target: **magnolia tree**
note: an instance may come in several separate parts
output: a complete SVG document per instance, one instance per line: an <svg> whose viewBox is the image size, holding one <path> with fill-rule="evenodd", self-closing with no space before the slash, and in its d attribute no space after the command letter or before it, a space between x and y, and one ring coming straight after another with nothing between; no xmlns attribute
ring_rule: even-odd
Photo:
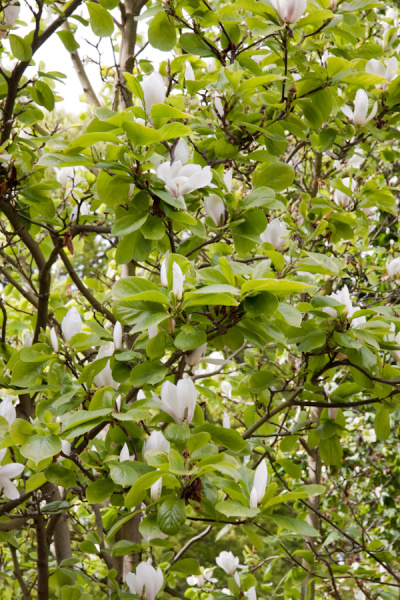
<svg viewBox="0 0 400 600"><path fill-rule="evenodd" d="M80 600L121 598L219 600L232 598L302 600L395 600L400 594L399 488L400 320L398 315L400 266L398 237L400 81L397 57L398 9L374 0L235 0L176 0L72 1L12 0L1 5L0 253L1 257L0 547L2 570L2 598ZM56 109L62 97L63 67L72 59L88 109L77 120ZM36 64L36 53L58 36L65 48L58 73ZM101 91L90 82L80 44L89 35L103 83ZM104 45L112 46L114 64L102 62Z"/></svg>

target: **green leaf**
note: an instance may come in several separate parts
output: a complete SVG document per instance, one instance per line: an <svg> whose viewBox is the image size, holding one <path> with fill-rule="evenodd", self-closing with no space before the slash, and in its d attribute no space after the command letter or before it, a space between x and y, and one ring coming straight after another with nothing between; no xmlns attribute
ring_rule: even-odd
<svg viewBox="0 0 400 600"><path fill-rule="evenodd" d="M201 571L200 572L200 567L198 561L192 558L187 558L178 561L172 565L169 569L170 572L176 572L181 573L185 575L200 575Z"/></svg>
<svg viewBox="0 0 400 600"><path fill-rule="evenodd" d="M44 472L40 472L35 474L30 477L29 478L26 483L26 492L28 493L40 487L45 484L47 480Z"/></svg>
<svg viewBox="0 0 400 600"><path fill-rule="evenodd" d="M32 51L30 43L26 39L11 33L8 37L10 42L11 51L15 58L21 61L25 62L30 60L32 56Z"/></svg>
<svg viewBox="0 0 400 600"><path fill-rule="evenodd" d="M135 146L146 146L161 141L161 136L159 132L153 128L137 123L129 122L123 123L123 127L129 139L133 142Z"/></svg>
<svg viewBox="0 0 400 600"><path fill-rule="evenodd" d="M206 432L211 434L211 439L214 443L222 445L227 448L233 451L241 451L245 447L246 443L237 431L233 429L227 429L208 423L204 423L204 424L196 428L195 432Z"/></svg>
<svg viewBox="0 0 400 600"><path fill-rule="evenodd" d="M107 37L111 36L114 30L114 25L112 17L110 13L104 8L100 5L96 3L92 2L87 2L86 5L89 11L89 17L90 25L92 29L93 33L99 37Z"/></svg>
<svg viewBox="0 0 400 600"><path fill-rule="evenodd" d="M278 191L282 191L288 188L293 183L295 174L293 168L288 164L281 162L275 162L264 167L259 171L255 171L253 179L254 186L257 188L267 186L273 190Z"/></svg>
<svg viewBox="0 0 400 600"><path fill-rule="evenodd" d="M146 384L155 385L164 379L168 371L162 363L157 362L147 361L139 364L134 367L131 373L131 382L134 386L139 388Z"/></svg>
<svg viewBox="0 0 400 600"><path fill-rule="evenodd" d="M185 352L192 350L199 347L204 344L207 340L207 336L204 331L193 329L195 328L188 326L184 326L177 336L175 340L175 347Z"/></svg>
<svg viewBox="0 0 400 600"><path fill-rule="evenodd" d="M321 440L319 444L319 449L321 458L326 465L335 465L341 462L343 454L343 450L341 445L339 436L335 434L335 435L327 439Z"/></svg>
<svg viewBox="0 0 400 600"><path fill-rule="evenodd" d="M281 210L285 207L282 203L275 199L275 194L274 190L269 187L263 186L257 188L252 191L244 198L240 201L239 206L241 208L248 209L254 207L262 207L271 210Z"/></svg>
<svg viewBox="0 0 400 600"><path fill-rule="evenodd" d="M390 415L388 410L384 406L379 406L376 413L374 421L374 427L376 435L378 440L383 441L389 438L390 434Z"/></svg>
<svg viewBox="0 0 400 600"><path fill-rule="evenodd" d="M287 516L272 514L274 515L267 515L280 527L298 535L310 537L319 537L320 533L316 529L304 522Z"/></svg>
<svg viewBox="0 0 400 600"><path fill-rule="evenodd" d="M317 288L313 286L300 282L282 279L276 279L269 278L261 280L251 280L244 283L241 289L242 294L245 294L249 292L266 291L279 296L283 295L303 293L307 291L312 292Z"/></svg>
<svg viewBox="0 0 400 600"><path fill-rule="evenodd" d="M45 478L49 481L55 485L64 487L65 488L73 487L76 483L75 473L63 467L62 465L54 463L47 468L45 472Z"/></svg>
<svg viewBox="0 0 400 600"><path fill-rule="evenodd" d="M45 435L35 434L28 441L21 446L20 451L23 456L31 460L37 465L43 459L52 457L60 453L61 449L61 441L59 437L55 435Z"/></svg>
<svg viewBox="0 0 400 600"><path fill-rule="evenodd" d="M214 57L215 54L210 48L203 40L200 36L193 33L185 33L180 36L179 40L179 44L186 53L191 54L196 56L207 57Z"/></svg>
<svg viewBox="0 0 400 600"><path fill-rule="evenodd" d="M87 487L86 492L86 496L89 503L95 504L103 501L109 498L112 494L115 488L114 482L109 479L100 479L93 482Z"/></svg>
<svg viewBox="0 0 400 600"><path fill-rule="evenodd" d="M176 43L176 32L173 19L163 11L159 11L155 16L150 23L148 30L148 41L152 47L165 52L172 50Z"/></svg>
<svg viewBox="0 0 400 600"><path fill-rule="evenodd" d="M124 487L132 486L136 481L138 479L138 475L132 463L128 461L125 461L121 463L110 464L110 476L112 480L115 484L120 485Z"/></svg>
<svg viewBox="0 0 400 600"><path fill-rule="evenodd" d="M215 510L221 513L227 517L251 518L256 516L260 512L258 508L250 508L243 506L240 502L232 500L218 502L215 506Z"/></svg>
<svg viewBox="0 0 400 600"><path fill-rule="evenodd" d="M142 214L130 214L119 219L112 227L112 235L120 237L127 235L141 228L146 221L148 217L147 212Z"/></svg>
<svg viewBox="0 0 400 600"><path fill-rule="evenodd" d="M179 532L180 528L186 522L186 514L185 503L183 499L178 499L174 497L168 497L161 505L158 510L157 519L157 524L162 532L168 535L173 535Z"/></svg>
<svg viewBox="0 0 400 600"><path fill-rule="evenodd" d="M57 32L57 34L68 52L73 53L80 47L79 43L76 40L74 36L71 31L63 30Z"/></svg>
<svg viewBox="0 0 400 600"><path fill-rule="evenodd" d="M139 505L146 496L146 491L155 483L162 477L162 472L154 470L141 476L132 486L131 490L128 493L125 498L125 506L129 509Z"/></svg>

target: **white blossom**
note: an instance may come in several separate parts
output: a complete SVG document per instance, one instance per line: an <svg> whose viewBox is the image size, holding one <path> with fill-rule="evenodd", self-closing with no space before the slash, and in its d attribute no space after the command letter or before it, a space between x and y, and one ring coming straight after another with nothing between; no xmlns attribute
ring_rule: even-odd
<svg viewBox="0 0 400 600"><path fill-rule="evenodd" d="M172 266L173 282L172 290L177 300L181 300L183 293L183 285L185 278L180 267L175 261Z"/></svg>
<svg viewBox="0 0 400 600"><path fill-rule="evenodd" d="M50 330L50 339L54 352L57 353L59 352L59 344L57 334L54 327L53 326Z"/></svg>
<svg viewBox="0 0 400 600"><path fill-rule="evenodd" d="M127 443L124 443L120 453L119 462L127 461L130 460L130 454L129 449Z"/></svg>
<svg viewBox="0 0 400 600"><path fill-rule="evenodd" d="M162 477L161 477L151 486L150 491L151 501L154 502L158 500L161 496L162 490Z"/></svg>
<svg viewBox="0 0 400 600"><path fill-rule="evenodd" d="M121 411L122 398L121 395L118 395L115 401L115 412L116 412L120 413Z"/></svg>
<svg viewBox="0 0 400 600"><path fill-rule="evenodd" d="M222 101L220 97L218 96L217 95L214 99L214 108L215 108L214 112L215 116L219 116L222 119L224 116L224 109Z"/></svg>
<svg viewBox="0 0 400 600"><path fill-rule="evenodd" d="M20 11L20 5L16 2L14 1L10 3L4 8L4 17L6 25L10 27L13 27L15 23L18 18Z"/></svg>
<svg viewBox="0 0 400 600"><path fill-rule="evenodd" d="M224 412L222 420L222 427L228 429L230 429L230 418L227 412Z"/></svg>
<svg viewBox="0 0 400 600"><path fill-rule="evenodd" d="M150 76L144 77L141 83L141 87L143 91L144 97L144 105L147 116L150 117L151 107L152 109L153 104L163 104L165 100L166 90L165 84L163 79L161 75L157 72L153 72Z"/></svg>
<svg viewBox="0 0 400 600"><path fill-rule="evenodd" d="M261 503L264 497L268 480L268 471L267 466L264 459L256 468L254 476L253 485L250 496L250 507L254 508Z"/></svg>
<svg viewBox="0 0 400 600"><path fill-rule="evenodd" d="M93 378L94 384L98 387L103 387L110 386L117 390L119 384L113 379L111 370L110 361L108 361L105 367ZM112 356L114 352L114 342L109 342L101 347L97 355L96 360L99 360L109 356Z"/></svg>
<svg viewBox="0 0 400 600"><path fill-rule="evenodd" d="M62 446L61 450L66 456L70 456L71 452L71 444L69 441L65 440L62 439L61 442Z"/></svg>
<svg viewBox="0 0 400 600"><path fill-rule="evenodd" d="M179 161L183 165L187 164L189 157L189 148L187 143L185 139L184 138L180 138L174 150L174 159L175 161Z"/></svg>
<svg viewBox="0 0 400 600"><path fill-rule="evenodd" d="M156 596L163 586L164 580L163 574L160 568L155 569L154 567L147 562L140 562L136 568L136 573L128 573L125 580L129 588L130 593L135 594L142 598L143 597L149 600L154 600Z"/></svg>
<svg viewBox="0 0 400 600"><path fill-rule="evenodd" d="M232 575L236 570L239 565L239 558L234 556L232 552L222 551L216 559L216 564L225 571L228 575Z"/></svg>
<svg viewBox="0 0 400 600"><path fill-rule="evenodd" d="M192 421L196 405L197 397L197 391L193 382L189 377L178 381L177 385L172 384L170 381L165 381L162 386L161 393L162 409L170 415L174 419L176 423L181 423L185 421L189 423Z"/></svg>
<svg viewBox="0 0 400 600"><path fill-rule="evenodd" d="M223 180L229 193L232 191L233 171L233 169L231 168L224 173Z"/></svg>
<svg viewBox="0 0 400 600"><path fill-rule="evenodd" d="M249 590L245 592L245 596L249 599L247 600L257 600L256 588L254 586L250 588L249 589Z"/></svg>
<svg viewBox="0 0 400 600"><path fill-rule="evenodd" d="M81 204L80 205L76 204L73 208L70 215L70 221L69 219L70 224L78 220L78 216L81 217L89 215L90 211L88 206L86 202L81 202Z"/></svg>
<svg viewBox="0 0 400 600"><path fill-rule="evenodd" d="M352 303L350 297L349 291L347 285L344 285L344 287L336 292L329 295L328 297L333 299L337 301L342 305L344 305L343 313L351 316L353 309ZM332 307L324 307L323 311L333 317L337 317L338 313L336 309Z"/></svg>
<svg viewBox="0 0 400 600"><path fill-rule="evenodd" d="M396 258L389 262L387 262L386 266L388 274L391 278L394 278L400 275L400 257Z"/></svg>
<svg viewBox="0 0 400 600"><path fill-rule="evenodd" d="M382 77L388 82L389 82L396 78L398 74L397 71L399 66L397 58L393 56L389 59L385 65L380 61L376 59L370 59L367 63L365 68L366 72L371 74L378 75ZM376 86L379 87L379 84Z"/></svg>
<svg viewBox="0 0 400 600"><path fill-rule="evenodd" d="M193 68L190 62L186 60L185 65L185 80L188 81L195 81L195 76Z"/></svg>
<svg viewBox="0 0 400 600"><path fill-rule="evenodd" d="M158 327L157 325L153 325L148 328L148 335L149 339L152 339L157 336L158 332Z"/></svg>
<svg viewBox="0 0 400 600"><path fill-rule="evenodd" d="M116 350L120 350L122 347L123 332L122 325L119 321L117 321L114 326L113 334L114 346Z"/></svg>
<svg viewBox="0 0 400 600"><path fill-rule="evenodd" d="M69 341L76 335L82 331L82 321L79 313L77 309L73 305L68 311L62 322L61 326L62 332L66 340Z"/></svg>
<svg viewBox="0 0 400 600"><path fill-rule="evenodd" d="M348 208L351 204L351 197L336 188L334 191L334 200L337 205L343 208ZM356 183L353 178L351 181L349 177L344 177L341 181L344 186L354 191L356 187Z"/></svg>
<svg viewBox="0 0 400 600"><path fill-rule="evenodd" d="M21 474L24 469L24 465L17 463L11 463L1 466L1 464L6 454L7 450L6 448L0 450L0 490L5 496L11 500L17 499L20 495L17 489L11 480Z"/></svg>
<svg viewBox="0 0 400 600"><path fill-rule="evenodd" d="M285 223L274 217L260 236L262 242L270 244L274 246L275 250L281 250L286 242L286 237L290 231L286 227Z"/></svg>
<svg viewBox="0 0 400 600"><path fill-rule="evenodd" d="M191 351L186 357L185 360L188 365L192 367L195 367L201 362L205 355L207 350L207 342L205 342L205 343Z"/></svg>
<svg viewBox="0 0 400 600"><path fill-rule="evenodd" d="M6 395L0 403L0 416L6 419L6 420L10 426L16 418L16 409L13 403L11 396Z"/></svg>
<svg viewBox="0 0 400 600"><path fill-rule="evenodd" d="M163 452L168 454L170 449L170 443L165 437L162 431L153 430L151 434L148 439L144 442L142 450L142 454L145 459L146 452L153 451Z"/></svg>
<svg viewBox="0 0 400 600"><path fill-rule="evenodd" d="M223 225L225 216L225 206L223 201L217 194L211 194L204 199L204 209L206 213L213 221L217 227Z"/></svg>
<svg viewBox="0 0 400 600"><path fill-rule="evenodd" d="M306 0L270 0L279 16L284 23L292 24L299 20L305 11L307 2Z"/></svg>
<svg viewBox="0 0 400 600"><path fill-rule="evenodd" d="M72 167L64 167L56 169L56 176L57 180L64 188L67 187L67 184L73 181L75 174L74 168Z"/></svg>
<svg viewBox="0 0 400 600"><path fill-rule="evenodd" d="M173 197L184 201L183 196L200 188L208 186L212 180L212 174L210 166L202 167L197 164L190 164L182 165L181 160L176 160L171 165L169 161L160 164L156 170L157 176L164 181L166 190L170 192Z"/></svg>
<svg viewBox="0 0 400 600"><path fill-rule="evenodd" d="M166 266L166 259L168 255L168 252L167 252L161 264L160 269L160 281L162 286L164 287L168 287L168 280Z"/></svg>
<svg viewBox="0 0 400 600"><path fill-rule="evenodd" d="M361 88L357 90L354 102L354 107L353 111L348 105L342 106L342 112L356 125L362 126L366 124L375 117L378 109L378 104L376 101L371 111L369 116L367 117L369 102L368 96L365 90Z"/></svg>
<svg viewBox="0 0 400 600"><path fill-rule="evenodd" d="M30 347L32 344L32 337L30 332L29 331L25 331L24 336L24 346L26 347Z"/></svg>

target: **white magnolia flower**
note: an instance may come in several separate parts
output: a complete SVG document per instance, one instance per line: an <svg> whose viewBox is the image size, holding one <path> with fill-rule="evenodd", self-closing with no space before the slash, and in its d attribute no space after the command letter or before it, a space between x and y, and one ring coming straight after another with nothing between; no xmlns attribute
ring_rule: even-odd
<svg viewBox="0 0 400 600"><path fill-rule="evenodd" d="M123 332L122 325L118 320L115 324L114 328L113 333L114 346L116 350L120 350L122 347Z"/></svg>
<svg viewBox="0 0 400 600"><path fill-rule="evenodd" d="M174 150L174 160L176 161L180 161L182 165L183 165L187 164L189 157L189 148L187 143L185 139L184 138L180 138Z"/></svg>
<svg viewBox="0 0 400 600"><path fill-rule="evenodd" d="M61 326L62 332L66 340L70 342L71 338L82 331L82 321L79 313L77 309L73 305L68 311L62 322Z"/></svg>
<svg viewBox="0 0 400 600"><path fill-rule="evenodd" d="M250 588L249 589L249 590L245 592L245 596L249 599L247 600L257 600L256 588L254 586Z"/></svg>
<svg viewBox="0 0 400 600"><path fill-rule="evenodd" d="M20 5L16 2L14 1L10 3L4 8L4 17L6 25L10 27L13 27L15 23L18 18L20 11Z"/></svg>
<svg viewBox="0 0 400 600"><path fill-rule="evenodd" d="M223 178L223 180L229 193L232 191L233 170L233 169L231 168L225 172Z"/></svg>
<svg viewBox="0 0 400 600"><path fill-rule="evenodd" d="M205 355L207 350L207 342L197 348L193 350L187 355L185 359L187 364L192 367L195 367L201 362Z"/></svg>
<svg viewBox="0 0 400 600"><path fill-rule="evenodd" d="M352 201L350 196L339 190L335 188L334 193L334 202L339 206L343 208L348 208L351 204ZM354 191L356 187L356 182L353 180L350 181L350 177L344 177L341 181L344 186Z"/></svg>
<svg viewBox="0 0 400 600"><path fill-rule="evenodd" d="M216 96L214 99L214 112L215 116L219 116L222 119L224 116L224 109L222 101L220 97Z"/></svg>
<svg viewBox="0 0 400 600"><path fill-rule="evenodd" d="M161 75L157 72L153 72L150 76L144 77L141 83L141 87L143 91L144 97L144 105L147 116L150 117L151 107L152 109L153 104L163 104L165 100L166 90L165 84L163 79Z"/></svg>
<svg viewBox="0 0 400 600"><path fill-rule="evenodd" d="M221 384L221 390L224 395L229 399L231 399L232 395L232 384L228 381L224 380Z"/></svg>
<svg viewBox="0 0 400 600"><path fill-rule="evenodd" d="M54 352L58 353L59 351L59 344L57 334L54 327L53 326L50 330L50 339Z"/></svg>
<svg viewBox="0 0 400 600"><path fill-rule="evenodd" d="M213 221L217 227L224 224L225 214L225 206L223 201L217 194L211 194L204 199L204 209L206 213Z"/></svg>
<svg viewBox="0 0 400 600"><path fill-rule="evenodd" d="M328 297L338 301L341 304L345 306L343 313L351 316L353 312L353 308L349 293L347 285L344 285L344 287L336 292L329 295ZM338 313L333 307L324 307L323 311L333 317L336 317Z"/></svg>
<svg viewBox="0 0 400 600"><path fill-rule="evenodd" d="M400 275L400 258L396 258L389 262L387 262L386 266L388 274L391 278L394 278Z"/></svg>
<svg viewBox="0 0 400 600"><path fill-rule="evenodd" d="M212 583L217 583L218 579L212 577L213 573L213 567L208 569L204 569L200 575L196 576L192 575L187 578L187 583L191 586L196 586L200 588L204 587L207 582Z"/></svg>
<svg viewBox="0 0 400 600"><path fill-rule="evenodd" d="M57 180L64 188L70 183L74 180L75 172L73 167L61 167L63 168L56 169L56 176Z"/></svg>
<svg viewBox="0 0 400 600"><path fill-rule="evenodd" d="M386 66L380 61L376 59L370 59L367 63L365 68L366 72L372 74L381 76L389 82L396 78L398 74L397 71L399 66L398 61L396 57L391 57L387 62Z"/></svg>
<svg viewBox="0 0 400 600"><path fill-rule="evenodd" d="M347 166L350 167L354 167L355 169L359 169L364 163L366 159L364 152L362 149L357 149L357 150L349 160L348 159Z"/></svg>
<svg viewBox="0 0 400 600"><path fill-rule="evenodd" d="M166 266L166 259L169 253L170 252L167 252L161 264L160 269L160 281L162 286L164 287L168 287L168 280Z"/></svg>
<svg viewBox="0 0 400 600"><path fill-rule="evenodd" d="M180 267L175 261L172 266L173 282L173 292L177 300L181 300L183 293L183 285L185 278Z"/></svg>
<svg viewBox="0 0 400 600"><path fill-rule="evenodd" d="M274 217L260 236L262 242L270 244L274 246L275 250L281 250L286 242L286 237L290 231L286 227L285 223Z"/></svg>
<svg viewBox="0 0 400 600"><path fill-rule="evenodd" d="M162 477L161 477L151 486L150 491L151 501L154 502L158 500L161 496L162 490Z"/></svg>
<svg viewBox="0 0 400 600"><path fill-rule="evenodd" d="M164 580L163 574L160 568L155 569L154 567L147 562L140 562L136 568L136 573L128 573L125 580L129 588L130 593L136 594L140 597L149 600L154 600L156 596L163 586Z"/></svg>
<svg viewBox="0 0 400 600"><path fill-rule="evenodd" d="M12 400L11 396L5 396L3 400L0 403L0 416L6 419L6 420L10 426L16 418L16 410Z"/></svg>
<svg viewBox="0 0 400 600"><path fill-rule="evenodd" d="M227 412L224 412L222 420L222 427L228 429L230 429L230 418Z"/></svg>
<svg viewBox="0 0 400 600"><path fill-rule="evenodd" d="M32 344L32 337L30 332L29 331L25 331L24 336L24 346L26 347L30 347Z"/></svg>
<svg viewBox="0 0 400 600"><path fill-rule="evenodd" d="M400 330L396 335L395 332L395 327L393 323L391 323L391 332L387 337L389 342L393 342L400 346ZM400 362L400 350L392 350L391 353L397 362Z"/></svg>
<svg viewBox="0 0 400 600"><path fill-rule="evenodd" d="M110 361L108 361L105 367L93 378L94 384L98 387L103 387L110 386L117 390L119 384L113 379L110 365ZM102 346L99 351L97 355L96 360L98 360L113 355L114 351L114 342L109 342Z"/></svg>
<svg viewBox="0 0 400 600"><path fill-rule="evenodd" d="M79 205L74 205L70 215L70 221L69 219L70 224L78 220L78 216L81 217L88 215L89 215L90 211L88 206L87 203L83 202Z"/></svg>
<svg viewBox="0 0 400 600"><path fill-rule="evenodd" d="M258 466L255 471L253 485L250 496L250 508L256 508L259 503L261 503L264 497L268 481L268 471L267 466L265 460L262 460Z"/></svg>
<svg viewBox="0 0 400 600"><path fill-rule="evenodd" d="M172 384L170 381L165 381L162 386L161 393L162 409L170 415L174 419L176 423L181 423L185 421L189 423L192 421L196 405L197 397L197 391L193 382L189 377L178 381L177 385Z"/></svg>
<svg viewBox="0 0 400 600"><path fill-rule="evenodd" d="M299 20L305 11L306 7L307 0L271 0L272 3L279 16L284 23L292 24Z"/></svg>
<svg viewBox="0 0 400 600"><path fill-rule="evenodd" d="M208 186L212 180L212 174L210 166L202 167L197 164L190 164L182 165L181 161L177 160L172 163L168 162L161 163L156 170L157 176L165 182L165 189L171 193L174 198L179 198L183 200L183 196L200 188Z"/></svg>
<svg viewBox="0 0 400 600"><path fill-rule="evenodd" d="M1 464L6 454L7 448L0 450L0 490L5 496L11 500L17 499L20 495L17 489L11 480L21 474L24 469L24 465L17 463L11 463L1 466Z"/></svg>
<svg viewBox="0 0 400 600"><path fill-rule="evenodd" d="M195 76L194 71L190 62L186 60L185 65L185 80L188 81L195 81Z"/></svg>
<svg viewBox="0 0 400 600"><path fill-rule="evenodd" d="M118 395L115 401L115 412L116 412L120 413L121 411L122 399L121 395Z"/></svg>
<svg viewBox="0 0 400 600"><path fill-rule="evenodd" d="M342 106L342 112L356 125L362 126L366 124L375 117L378 109L378 104L376 101L371 111L369 116L367 117L369 102L368 95L364 89L358 89L355 98L353 111L348 105Z"/></svg>
<svg viewBox="0 0 400 600"><path fill-rule="evenodd" d="M151 325L148 329L148 335L149 339L152 339L157 336L158 332L158 326L156 325L152 326Z"/></svg>
<svg viewBox="0 0 400 600"><path fill-rule="evenodd" d="M140 389L137 394L137 398L135 399L139 400L146 399L146 396L143 390L141 389Z"/></svg>
<svg viewBox="0 0 400 600"><path fill-rule="evenodd" d="M70 456L71 452L71 444L69 441L65 440L62 439L61 442L62 446L61 450L66 456Z"/></svg>
<svg viewBox="0 0 400 600"><path fill-rule="evenodd" d="M8 166L13 158L12 154L2 153L0 155L0 164L3 166ZM0 39L2 39L1 37L0 35ZM3 29L2 31L4 31Z"/></svg>
<svg viewBox="0 0 400 600"><path fill-rule="evenodd" d="M363 309L360 307L356 306L351 308L353 309L349 315L349 318L351 318L351 328L357 327L362 324L366 323L366 317L364 316L353 317L354 313Z"/></svg>
<svg viewBox="0 0 400 600"><path fill-rule="evenodd" d="M120 453L119 462L127 461L130 460L130 454L129 449L127 445L127 443L124 443Z"/></svg>
<svg viewBox="0 0 400 600"><path fill-rule="evenodd" d="M225 571L228 575L232 575L236 570L239 565L239 558L234 556L232 552L222 551L216 559L216 564Z"/></svg>
<svg viewBox="0 0 400 600"><path fill-rule="evenodd" d="M148 439L144 442L142 450L142 454L145 459L146 452L152 451L156 451L163 452L168 454L170 450L170 443L164 436L162 431L156 431L154 429Z"/></svg>

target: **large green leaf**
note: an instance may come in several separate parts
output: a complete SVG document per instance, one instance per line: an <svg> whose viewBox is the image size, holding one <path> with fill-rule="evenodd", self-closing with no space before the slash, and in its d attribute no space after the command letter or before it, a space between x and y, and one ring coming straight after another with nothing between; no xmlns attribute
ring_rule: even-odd
<svg viewBox="0 0 400 600"><path fill-rule="evenodd" d="M311 293L315 290L315 287L305 283L282 279L276 279L268 278L261 280L251 280L244 283L241 288L242 294L259 291L264 291L281 296L285 295L303 293L307 291Z"/></svg>
<svg viewBox="0 0 400 600"><path fill-rule="evenodd" d="M273 514L269 516L278 526L291 532L301 536L312 537L319 537L320 533L316 529L304 522L293 518L282 515Z"/></svg>
<svg viewBox="0 0 400 600"><path fill-rule="evenodd" d="M162 51L169 51L173 49L176 43L176 32L173 18L168 15L164 11L160 11L155 16L150 23L148 30L148 41L152 47Z"/></svg>
<svg viewBox="0 0 400 600"><path fill-rule="evenodd" d="M42 460L55 456L61 452L61 441L59 437L53 434L45 435L36 434L29 438L29 440L20 447L20 451L23 456L31 460L37 465Z"/></svg>
<svg viewBox="0 0 400 600"><path fill-rule="evenodd" d="M90 25L94 34L100 37L107 37L111 36L114 30L114 25L112 17L110 13L104 8L100 5L93 2L87 2L86 5L89 11L90 21Z"/></svg>
<svg viewBox="0 0 400 600"><path fill-rule="evenodd" d="M184 500L173 497L168 497L161 505L158 510L157 519L157 524L162 532L168 535L173 535L179 532L181 527L186 522L186 512Z"/></svg>

